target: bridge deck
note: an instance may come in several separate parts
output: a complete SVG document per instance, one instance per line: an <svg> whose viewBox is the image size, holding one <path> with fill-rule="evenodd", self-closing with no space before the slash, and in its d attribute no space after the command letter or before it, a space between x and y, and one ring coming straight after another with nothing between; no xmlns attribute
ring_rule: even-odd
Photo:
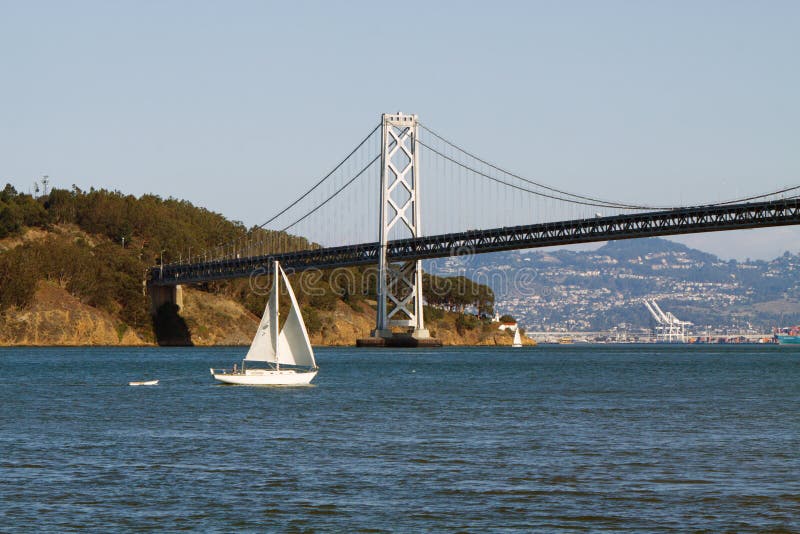
<svg viewBox="0 0 800 534"><path fill-rule="evenodd" d="M392 261L424 259L511 250L624 239L791 225L800 224L800 199L788 199L751 203L683 208L671 210L574 220L481 230L391 241L388 245L387 256ZM374 264L378 262L379 244L375 242L349 246L325 248L261 256L186 264L174 264L151 268L149 276L151 285L175 285L245 277L249 277L255 273L270 273L272 260L279 260L284 268L296 271Z"/></svg>

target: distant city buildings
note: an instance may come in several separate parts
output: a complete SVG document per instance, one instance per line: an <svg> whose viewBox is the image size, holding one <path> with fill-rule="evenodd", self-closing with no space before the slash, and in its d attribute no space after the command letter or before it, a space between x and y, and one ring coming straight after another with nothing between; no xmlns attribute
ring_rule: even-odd
<svg viewBox="0 0 800 534"><path fill-rule="evenodd" d="M549 251L502 253L465 258L448 258L435 264L435 273L445 275L463 274L490 285L495 292L495 308L513 316L529 331L592 331L618 329L624 324L631 331L648 330L657 326L642 304L643 298L657 300L683 319L693 322L695 330L712 329L716 331L756 329L767 331L770 327L800 323L800 256L787 254L770 261L740 262L728 261L660 239L616 243L593 252ZM644 243L655 250L642 252ZM519 278L525 278L522 288Z"/></svg>

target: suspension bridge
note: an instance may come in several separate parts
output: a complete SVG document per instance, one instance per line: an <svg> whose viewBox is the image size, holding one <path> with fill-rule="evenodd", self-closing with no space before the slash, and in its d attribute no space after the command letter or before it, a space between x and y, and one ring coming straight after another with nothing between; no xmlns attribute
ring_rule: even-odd
<svg viewBox="0 0 800 534"><path fill-rule="evenodd" d="M800 224L800 185L760 194L690 206L646 205L569 192L507 170L467 150L421 123L416 115L383 114L380 122L338 165L271 218L234 243L226 243L150 269L148 283L153 311L162 303L175 300L178 286L270 273L274 259L293 272L377 264L378 308L374 338L390 338L393 327L404 327L417 339L427 338L422 309L422 259L602 241Z"/></svg>

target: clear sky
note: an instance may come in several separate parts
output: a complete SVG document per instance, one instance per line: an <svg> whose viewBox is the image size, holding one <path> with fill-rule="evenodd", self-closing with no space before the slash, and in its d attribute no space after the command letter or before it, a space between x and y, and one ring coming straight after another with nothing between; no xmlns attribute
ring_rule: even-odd
<svg viewBox="0 0 800 534"><path fill-rule="evenodd" d="M632 202L685 204L722 200L800 183L800 1L531 2L359 2L0 1L0 179L24 190L45 173L55 186L101 187L184 198L249 224L259 223L321 176L378 122L380 112L416 112L427 124L502 166L571 191ZM800 230L792 228L690 236L678 240L728 258L770 258L785 251L800 252Z"/></svg>

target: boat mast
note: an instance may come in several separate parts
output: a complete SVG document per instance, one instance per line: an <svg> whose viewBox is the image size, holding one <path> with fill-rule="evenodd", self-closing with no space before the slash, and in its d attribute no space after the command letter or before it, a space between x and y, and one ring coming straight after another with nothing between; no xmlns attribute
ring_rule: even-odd
<svg viewBox="0 0 800 534"><path fill-rule="evenodd" d="M279 330L279 308L278 304L279 294L279 262L275 260L273 265L274 275L274 291L275 295L274 306L274 314L272 319L273 323L273 342L275 350L276 364L276 370L280 369L279 359L277 352L277 338Z"/></svg>

